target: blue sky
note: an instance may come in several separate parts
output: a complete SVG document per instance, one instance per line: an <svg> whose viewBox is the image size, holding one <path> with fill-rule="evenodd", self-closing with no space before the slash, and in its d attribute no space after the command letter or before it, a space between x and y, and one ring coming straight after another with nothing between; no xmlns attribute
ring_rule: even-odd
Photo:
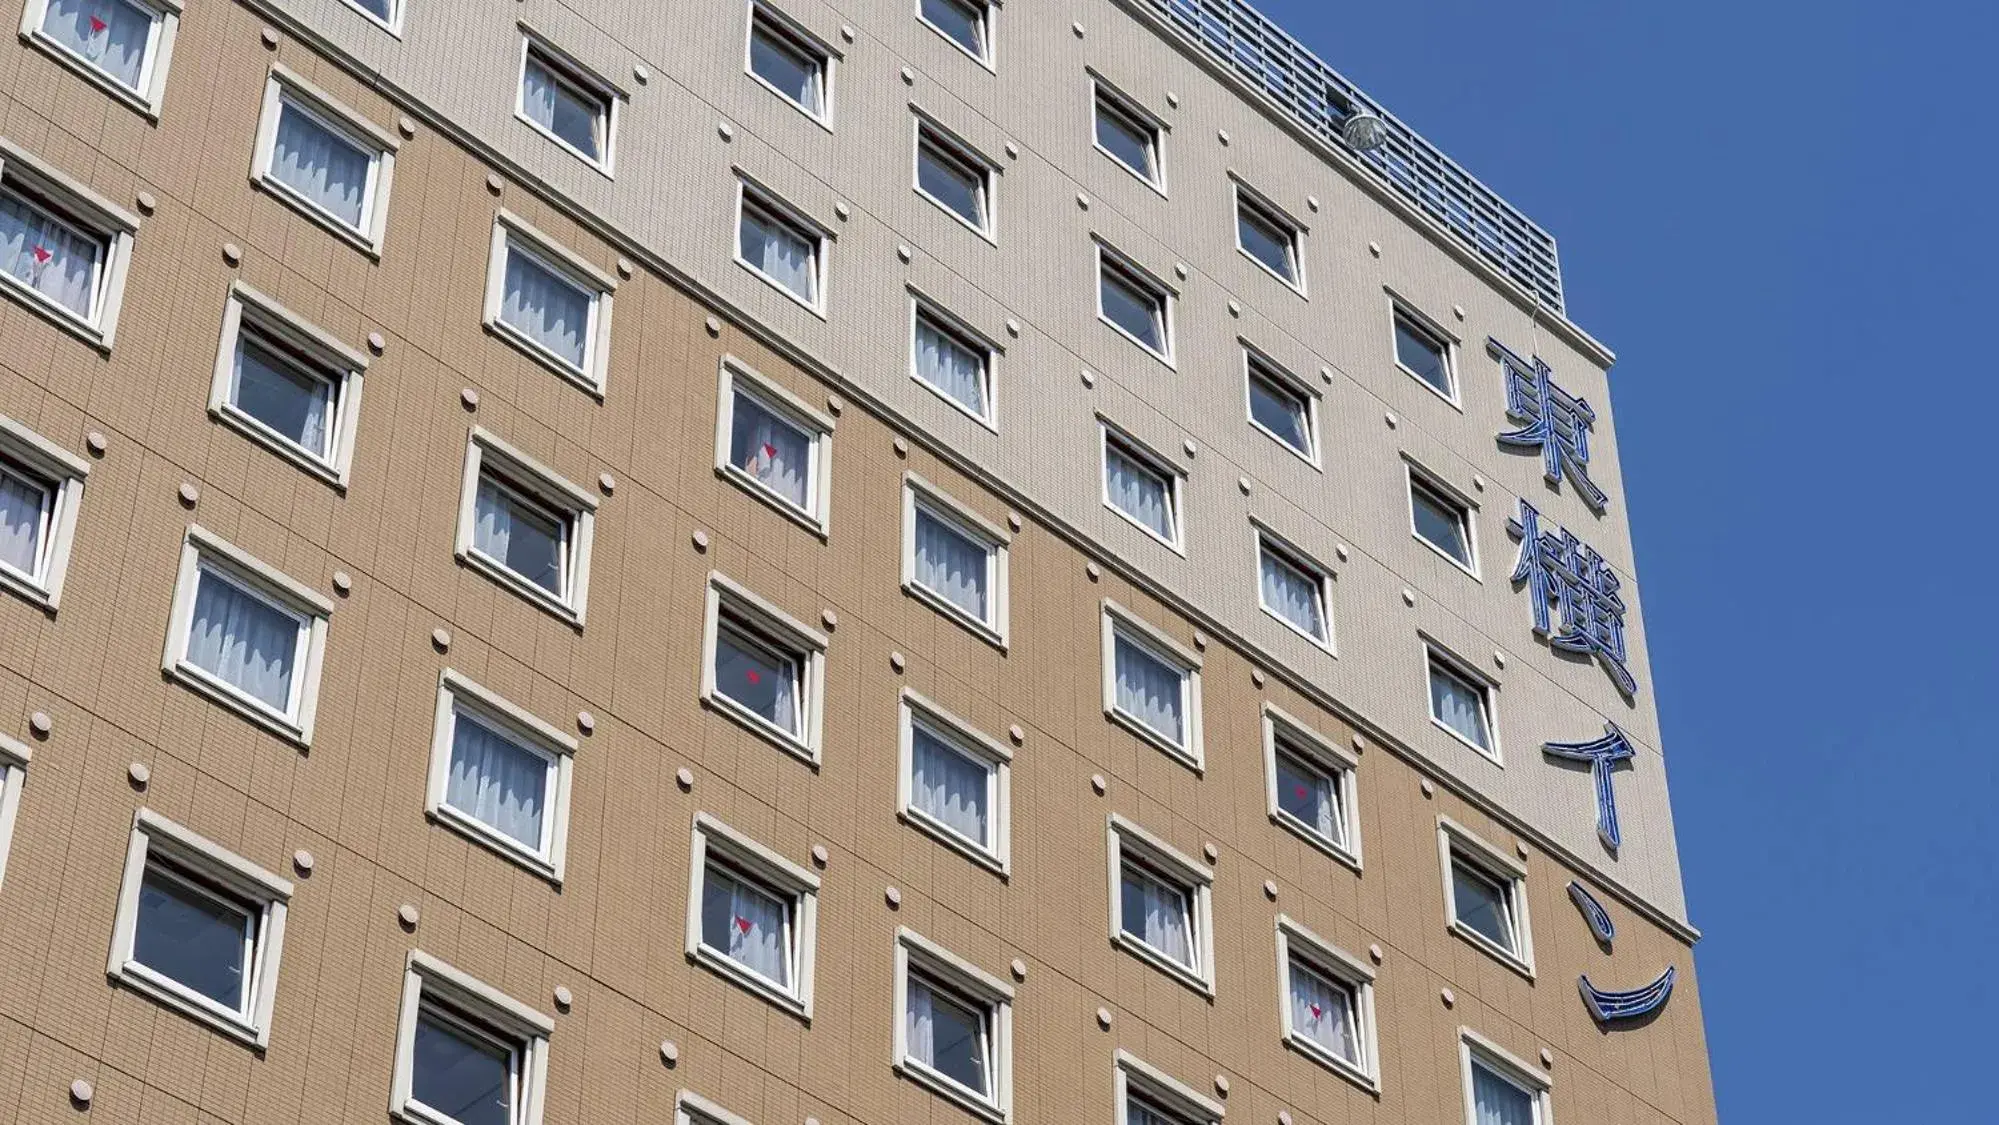
<svg viewBox="0 0 1999 1125"><path fill-rule="evenodd" d="M1976 720L1999 694L1996 474L1999 379L1991 329L1999 323L1999 124L1994 124L1999 14L1972 2L1812 3L1404 0L1390 5L1262 0L1260 7L1558 237L1572 317L1619 353L1612 389L1690 910L1705 934L1696 960L1724 1122L1991 1124L1993 960L1999 959L1999 848L1990 829L1999 792L1999 740Z"/></svg>

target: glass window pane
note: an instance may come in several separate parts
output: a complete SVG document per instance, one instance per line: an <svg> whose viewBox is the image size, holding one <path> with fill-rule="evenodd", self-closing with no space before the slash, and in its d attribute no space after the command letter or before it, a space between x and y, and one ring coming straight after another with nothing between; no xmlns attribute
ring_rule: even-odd
<svg viewBox="0 0 1999 1125"><path fill-rule="evenodd" d="M919 378L978 417L984 418L987 412L986 395L988 355L984 349L968 345L954 333L944 328L926 313L919 312L916 322L914 348L915 370Z"/></svg>
<svg viewBox="0 0 1999 1125"><path fill-rule="evenodd" d="M7 462L0 461L0 563L30 577L39 577L41 556L53 510L54 492L38 479L29 475Z"/></svg>
<svg viewBox="0 0 1999 1125"><path fill-rule="evenodd" d="M1252 256L1288 281L1296 281L1294 254L1295 237L1289 229L1249 207L1238 204L1238 236L1241 247Z"/></svg>
<svg viewBox="0 0 1999 1125"><path fill-rule="evenodd" d="M1127 861L1122 867L1120 916L1123 931L1180 964L1193 968L1195 963L1191 933L1191 904L1188 892Z"/></svg>
<svg viewBox="0 0 1999 1125"><path fill-rule="evenodd" d="M1266 374L1252 368L1248 381L1250 417L1259 425L1290 447L1308 458L1313 455L1308 402L1303 395L1283 386Z"/></svg>
<svg viewBox="0 0 1999 1125"><path fill-rule="evenodd" d="M921 0L920 10L924 18L969 52L982 59L986 57L985 44L985 6L970 0Z"/></svg>
<svg viewBox="0 0 1999 1125"><path fill-rule="evenodd" d="M466 1031L456 1022L425 1007L419 1011L414 1042L412 1096L419 1102L442 1113L461 1125L513 1125L513 1085L514 1051Z"/></svg>
<svg viewBox="0 0 1999 1125"><path fill-rule="evenodd" d="M702 894L702 943L782 987L790 987L790 903L712 863L704 871Z"/></svg>
<svg viewBox="0 0 1999 1125"><path fill-rule="evenodd" d="M750 50L750 67L753 72L802 107L815 114L824 112L823 88L824 61L795 43L791 37L768 25L760 12L752 31Z"/></svg>
<svg viewBox="0 0 1999 1125"><path fill-rule="evenodd" d="M294 665L304 624L297 617L262 600L206 566L201 570L186 652L186 660L281 713L289 714Z"/></svg>
<svg viewBox="0 0 1999 1125"><path fill-rule="evenodd" d="M923 191L946 208L981 230L986 228L986 178L983 172L970 166L963 160L947 152L926 138L919 144L917 158L917 183Z"/></svg>
<svg viewBox="0 0 1999 1125"><path fill-rule="evenodd" d="M97 276L108 249L105 240L88 235L13 190L0 191L0 272L79 316L89 318L95 312Z"/></svg>
<svg viewBox="0 0 1999 1125"><path fill-rule="evenodd" d="M1100 97L1096 110L1096 125L1095 132L1097 143L1119 160L1148 181L1157 181L1155 134L1150 128L1142 125L1126 114L1105 104Z"/></svg>
<svg viewBox="0 0 1999 1125"><path fill-rule="evenodd" d="M1308 828L1336 842L1341 842L1344 834L1338 807L1338 786L1333 776L1302 758L1279 749L1275 755L1278 804L1280 809Z"/></svg>
<svg viewBox="0 0 1999 1125"><path fill-rule="evenodd" d="M1453 393L1444 348L1426 333L1417 330L1399 315L1395 321L1396 355L1400 363L1437 391L1448 396Z"/></svg>
<svg viewBox="0 0 1999 1125"><path fill-rule="evenodd" d="M133 958L140 964L217 1003L227 1010L240 1012L246 1007L246 938L254 934L255 916L245 907L194 887L188 880L149 863L141 880Z"/></svg>
<svg viewBox="0 0 1999 1125"><path fill-rule="evenodd" d="M1111 504L1169 542L1177 540L1171 481L1113 443L1106 443L1106 477L1108 498Z"/></svg>
<svg viewBox="0 0 1999 1125"><path fill-rule="evenodd" d="M803 300L814 303L817 298L817 240L801 233L788 223L761 207L746 201L739 226L739 250L744 260L754 268Z"/></svg>
<svg viewBox="0 0 1999 1125"><path fill-rule="evenodd" d="M990 846L988 809L994 767L959 750L921 723L912 722L911 803L926 815L983 848Z"/></svg>
<svg viewBox="0 0 1999 1125"><path fill-rule="evenodd" d="M496 728L462 711L455 714L453 743L444 801L450 806L538 853L543 850L544 810L552 763L546 756L500 733Z"/></svg>
<svg viewBox="0 0 1999 1125"><path fill-rule="evenodd" d="M1135 1095L1128 1095L1126 1106L1126 1125L1183 1125L1180 1119Z"/></svg>
<svg viewBox="0 0 1999 1125"><path fill-rule="evenodd" d="M1463 511L1434 494L1427 487L1411 482L1414 527L1420 537L1463 565L1470 566L1470 553Z"/></svg>
<svg viewBox="0 0 1999 1125"><path fill-rule="evenodd" d="M41 30L56 42L135 92L140 92L156 16L152 11L122 0L50 0Z"/></svg>
<svg viewBox="0 0 1999 1125"><path fill-rule="evenodd" d="M244 331L238 338L231 398L233 406L317 458L329 457L336 392L334 382L307 369L298 361L260 343Z"/></svg>
<svg viewBox="0 0 1999 1125"><path fill-rule="evenodd" d="M1119 633L1114 638L1115 707L1176 745L1185 745L1183 718L1185 673Z"/></svg>
<svg viewBox="0 0 1999 1125"><path fill-rule="evenodd" d="M1263 606L1310 636L1322 640L1327 636L1322 587L1319 579L1266 547L1261 550L1261 597Z"/></svg>
<svg viewBox="0 0 1999 1125"><path fill-rule="evenodd" d="M1484 693L1460 676L1433 662L1430 669L1431 714L1446 726L1481 748L1490 749Z"/></svg>
<svg viewBox="0 0 1999 1125"><path fill-rule="evenodd" d="M566 520L530 502L513 490L482 474L477 491L473 547L528 581L559 597L565 596L563 575L566 552Z"/></svg>
<svg viewBox="0 0 1999 1125"><path fill-rule="evenodd" d="M1163 300L1126 276L1123 271L1107 264L1101 271L1100 302L1104 316L1137 339L1147 347L1163 355L1165 351L1163 321Z"/></svg>
<svg viewBox="0 0 1999 1125"><path fill-rule="evenodd" d="M1472 1062L1472 1072L1476 1119L1474 1125L1534 1125L1536 1118L1535 1096L1515 1083L1501 1076L1475 1058Z"/></svg>
<svg viewBox="0 0 1999 1125"><path fill-rule="evenodd" d="M906 1014L908 1050L913 1057L969 1089L983 1095L988 1094L987 1038L986 1013L960 1002L912 973L908 981L908 1010Z"/></svg>
<svg viewBox="0 0 1999 1125"><path fill-rule="evenodd" d="M1452 864L1452 883L1454 907L1457 920L1510 952L1515 948L1510 906L1510 894L1504 885L1454 858Z"/></svg>
<svg viewBox="0 0 1999 1125"><path fill-rule="evenodd" d="M914 581L981 622L989 621L989 565L992 550L985 544L970 537L951 524L918 505L915 512Z"/></svg>
<svg viewBox="0 0 1999 1125"><path fill-rule="evenodd" d="M735 391L732 410L730 456L731 464L799 510L811 512L812 491L809 486L812 461L812 437L748 395Z"/></svg>
<svg viewBox="0 0 1999 1125"><path fill-rule="evenodd" d="M282 100L270 175L307 201L351 228L361 230L373 161L370 154L287 98Z"/></svg>
<svg viewBox="0 0 1999 1125"><path fill-rule="evenodd" d="M1339 1057L1356 1064L1360 1061L1355 1016L1356 1006L1352 988L1335 982L1294 959L1289 965L1291 1017L1294 1030Z"/></svg>
<svg viewBox="0 0 1999 1125"><path fill-rule="evenodd" d="M506 245L506 266L499 320L518 330L567 365L578 370L584 370L595 297L511 241Z"/></svg>
<svg viewBox="0 0 1999 1125"><path fill-rule="evenodd" d="M530 51L525 64L522 95L524 111L530 119L592 160L601 160L603 153L603 136L608 110L602 98L586 91L556 72L554 68Z"/></svg>
<svg viewBox="0 0 1999 1125"><path fill-rule="evenodd" d="M718 628L715 676L717 691L788 733L799 734L799 709L800 661L791 655L783 654L751 638L732 625L725 623Z"/></svg>

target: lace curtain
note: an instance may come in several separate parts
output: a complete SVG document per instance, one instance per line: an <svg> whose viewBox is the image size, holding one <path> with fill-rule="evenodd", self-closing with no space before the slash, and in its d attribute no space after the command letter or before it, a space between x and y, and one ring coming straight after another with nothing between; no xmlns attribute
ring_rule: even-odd
<svg viewBox="0 0 1999 1125"><path fill-rule="evenodd" d="M445 796L446 803L534 850L541 850L548 760L461 712L455 718L453 748Z"/></svg>
<svg viewBox="0 0 1999 1125"><path fill-rule="evenodd" d="M917 725L912 728L912 798L918 808L954 831L983 846L987 844L989 768L950 747L934 734Z"/></svg>
<svg viewBox="0 0 1999 1125"><path fill-rule="evenodd" d="M731 460L741 470L801 510L809 510L807 482L810 460L810 439L796 428L780 420L755 400L739 393L734 398L731 443Z"/></svg>
<svg viewBox="0 0 1999 1125"><path fill-rule="evenodd" d="M1332 778L1306 770L1287 756L1279 754L1276 764L1276 775L1281 808L1323 835L1335 840L1341 839L1334 788Z"/></svg>
<svg viewBox="0 0 1999 1125"><path fill-rule="evenodd" d="M518 510L514 502L492 481L481 476L477 491L473 545L478 550L551 593L563 594L561 529L533 513Z"/></svg>
<svg viewBox="0 0 1999 1125"><path fill-rule="evenodd" d="M1266 550L1262 552L1260 561L1262 598L1265 605L1312 637L1322 638L1326 635L1319 586L1311 577L1298 571Z"/></svg>
<svg viewBox="0 0 1999 1125"><path fill-rule="evenodd" d="M333 404L332 384L296 371L254 345L239 339L236 354L234 402L241 410L321 458L329 453L329 427Z"/></svg>
<svg viewBox="0 0 1999 1125"><path fill-rule="evenodd" d="M1479 746L1486 745L1486 731L1481 701L1476 690L1434 667L1430 673L1432 709L1437 718L1447 726Z"/></svg>
<svg viewBox="0 0 1999 1125"><path fill-rule="evenodd" d="M982 1022L977 1014L939 995L924 981L911 974L907 989L907 1046L911 1056L978 1093L987 1093L987 1081Z"/></svg>
<svg viewBox="0 0 1999 1125"><path fill-rule="evenodd" d="M1355 1036L1352 996L1346 990L1293 963L1290 973L1290 995L1292 1027L1343 1059L1358 1062L1358 1051Z"/></svg>
<svg viewBox="0 0 1999 1125"><path fill-rule="evenodd" d="M785 903L712 866L705 873L703 887L703 942L778 985L789 987L789 967L785 946L786 907Z"/></svg>
<svg viewBox="0 0 1999 1125"><path fill-rule="evenodd" d="M942 596L980 621L987 620L987 549L918 507L915 520L914 577L918 584Z"/></svg>
<svg viewBox="0 0 1999 1125"><path fill-rule="evenodd" d="M1193 958L1189 930L1189 902L1185 892L1131 866L1125 866L1122 882L1122 928L1180 964L1193 966Z"/></svg>
<svg viewBox="0 0 1999 1125"><path fill-rule="evenodd" d="M1178 744L1183 742L1182 715L1182 673L1120 635L1115 638L1116 707Z"/></svg>
<svg viewBox="0 0 1999 1125"><path fill-rule="evenodd" d="M50 497L45 489L0 467L0 562L24 574L35 575L42 542L44 516L50 506Z"/></svg>
<svg viewBox="0 0 1999 1125"><path fill-rule="evenodd" d="M188 661L282 713L288 713L300 625L291 615L268 604L212 571L204 569L200 574L187 652Z"/></svg>
<svg viewBox="0 0 1999 1125"><path fill-rule="evenodd" d="M538 262L516 246L509 243L500 319L573 368L584 370L592 301L591 296Z"/></svg>
<svg viewBox="0 0 1999 1125"><path fill-rule="evenodd" d="M1111 503L1169 541L1175 538L1169 502L1168 486L1154 473L1147 470L1114 448L1108 448L1106 456L1107 486Z"/></svg>
<svg viewBox="0 0 1999 1125"><path fill-rule="evenodd" d="M307 200L353 229L360 229L372 160L369 155L289 101L282 102L273 157L273 176Z"/></svg>
<svg viewBox="0 0 1999 1125"><path fill-rule="evenodd" d="M1513 1083L1493 1073L1484 1066L1475 1062L1472 1069L1476 1112L1474 1125L1535 1125L1534 1097Z"/></svg>
<svg viewBox="0 0 1999 1125"><path fill-rule="evenodd" d="M124 86L138 92L154 19L148 12L122 0L50 0L42 30L61 45L98 67Z"/></svg>
<svg viewBox="0 0 1999 1125"><path fill-rule="evenodd" d="M816 300L815 249L812 242L785 229L772 219L747 204L743 208L739 237L742 255L750 264L795 294L808 301Z"/></svg>
<svg viewBox="0 0 1999 1125"><path fill-rule="evenodd" d="M102 244L59 221L15 195L0 195L0 269L34 290L85 318L93 314L96 269L103 250Z"/></svg>
<svg viewBox="0 0 1999 1125"><path fill-rule="evenodd" d="M917 371L922 379L979 417L985 416L985 360L975 351L966 347L926 321L919 319L916 330L915 354Z"/></svg>

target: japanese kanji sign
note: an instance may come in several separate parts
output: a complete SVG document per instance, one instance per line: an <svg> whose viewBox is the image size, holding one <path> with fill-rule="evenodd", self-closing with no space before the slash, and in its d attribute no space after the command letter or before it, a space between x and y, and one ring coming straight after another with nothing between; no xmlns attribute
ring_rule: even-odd
<svg viewBox="0 0 1999 1125"><path fill-rule="evenodd" d="M1533 629L1557 649L1595 656L1626 696L1635 696L1638 685L1626 665L1624 629L1625 604L1620 594L1621 581L1600 554L1564 529L1543 530L1538 511L1523 498L1518 516L1508 520L1508 532L1522 542L1511 581L1528 585L1533 614Z"/></svg>
<svg viewBox="0 0 1999 1125"><path fill-rule="evenodd" d="M1601 513L1607 507L1608 497L1588 476L1589 436L1596 414L1586 401L1570 394L1552 381L1552 369L1537 356L1529 362L1494 339L1488 338L1488 349L1500 362L1505 375L1508 416L1523 424L1519 429L1498 434L1497 440L1503 445L1541 450L1546 480L1558 485L1566 475L1577 492L1592 509Z"/></svg>

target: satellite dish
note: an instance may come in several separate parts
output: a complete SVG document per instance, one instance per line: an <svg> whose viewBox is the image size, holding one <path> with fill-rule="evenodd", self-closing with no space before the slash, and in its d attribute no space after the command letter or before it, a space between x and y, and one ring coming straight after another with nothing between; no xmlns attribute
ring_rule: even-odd
<svg viewBox="0 0 1999 1125"><path fill-rule="evenodd" d="M1380 147L1387 139L1387 128L1384 120L1379 116L1365 112L1357 112L1348 118L1341 128L1341 138L1351 148L1358 152L1365 152Z"/></svg>

